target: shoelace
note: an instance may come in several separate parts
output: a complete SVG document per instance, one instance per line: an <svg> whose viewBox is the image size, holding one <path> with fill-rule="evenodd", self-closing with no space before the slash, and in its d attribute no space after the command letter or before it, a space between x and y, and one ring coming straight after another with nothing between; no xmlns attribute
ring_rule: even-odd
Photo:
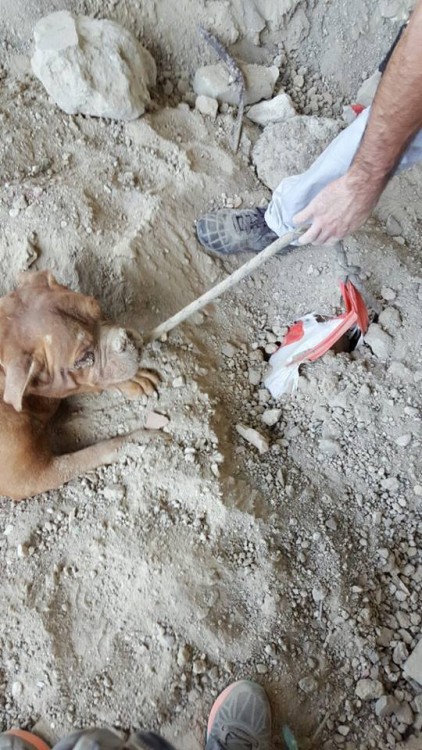
<svg viewBox="0 0 422 750"><path fill-rule="evenodd" d="M260 209L255 209L254 213L247 216L247 217L241 214L237 215L233 214L233 222L237 230L249 234L256 229L263 231L263 230L270 231L263 216L264 212L261 213Z"/></svg>
<svg viewBox="0 0 422 750"><path fill-rule="evenodd" d="M259 742L255 739L247 732L238 727L231 727L225 735L223 741L216 739L211 743L207 743L207 750L256 750L259 746Z"/></svg>

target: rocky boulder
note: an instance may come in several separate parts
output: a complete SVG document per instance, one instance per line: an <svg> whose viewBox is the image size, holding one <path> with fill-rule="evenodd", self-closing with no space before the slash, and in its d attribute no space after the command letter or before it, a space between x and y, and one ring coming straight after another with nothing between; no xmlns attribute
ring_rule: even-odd
<svg viewBox="0 0 422 750"><path fill-rule="evenodd" d="M59 11L42 18L36 25L34 31L35 51L31 60L32 68L58 106L68 114L82 114L115 119L132 120L143 114L146 106L150 101L149 88L156 84L156 66L153 57L136 39L131 33L112 21L92 19L86 16L75 16L67 11Z"/></svg>

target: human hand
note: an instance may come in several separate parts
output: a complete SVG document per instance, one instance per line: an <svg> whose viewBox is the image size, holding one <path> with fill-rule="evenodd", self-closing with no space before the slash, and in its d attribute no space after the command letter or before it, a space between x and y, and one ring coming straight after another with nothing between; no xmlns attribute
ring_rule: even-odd
<svg viewBox="0 0 422 750"><path fill-rule="evenodd" d="M356 176L352 171L342 177L330 183L318 193L312 201L300 212L293 217L293 222L297 225L310 224L309 229L298 239L298 244L332 245L360 228L369 216L376 204L384 186L377 185L370 181L367 176Z"/></svg>

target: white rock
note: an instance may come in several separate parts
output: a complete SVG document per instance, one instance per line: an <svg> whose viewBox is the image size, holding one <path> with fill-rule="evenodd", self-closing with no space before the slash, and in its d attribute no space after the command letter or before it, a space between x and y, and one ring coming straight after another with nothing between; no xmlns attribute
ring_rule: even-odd
<svg viewBox="0 0 422 750"><path fill-rule="evenodd" d="M319 442L319 447L320 451L330 456L336 455L340 452L341 448L340 444L337 441L328 439L321 439Z"/></svg>
<svg viewBox="0 0 422 750"><path fill-rule="evenodd" d="M180 388L184 386L185 384L185 380L183 376L179 376L175 378L174 378L172 382L173 389L174 388Z"/></svg>
<svg viewBox="0 0 422 750"><path fill-rule="evenodd" d="M387 234L394 237L402 234L403 229L399 221L391 214L387 218L386 224L386 228Z"/></svg>
<svg viewBox="0 0 422 750"><path fill-rule="evenodd" d="M316 586L312 589L312 597L315 603L319 604L319 603L325 599L327 595L327 591L320 585Z"/></svg>
<svg viewBox="0 0 422 750"><path fill-rule="evenodd" d="M365 342L371 349L374 355L382 359L387 359L391 352L393 344L393 338L387 333L377 324L373 323L369 327L365 337Z"/></svg>
<svg viewBox="0 0 422 750"><path fill-rule="evenodd" d="M236 429L238 433L242 437L248 442L258 449L259 453L262 454L266 453L269 449L269 443L263 435L253 428L247 427L241 424L237 424Z"/></svg>
<svg viewBox="0 0 422 750"><path fill-rule="evenodd" d="M405 724L409 726L413 723L413 713L408 703L402 702L394 712L396 717L399 722Z"/></svg>
<svg viewBox="0 0 422 750"><path fill-rule="evenodd" d="M411 11L414 7L414 0L382 0L379 4L379 12L382 17L397 21L403 21L407 20Z"/></svg>
<svg viewBox="0 0 422 750"><path fill-rule="evenodd" d="M158 430L161 429L169 424L169 418L166 416L156 412L150 412L147 417L145 425L146 429L154 429Z"/></svg>
<svg viewBox="0 0 422 750"><path fill-rule="evenodd" d="M13 681L11 691L14 698L18 697L22 694L23 690L23 684L19 681Z"/></svg>
<svg viewBox="0 0 422 750"><path fill-rule="evenodd" d="M357 103L363 105L361 106L367 107L371 104L374 98L379 82L381 78L381 73L377 71L367 79L363 83L359 89L356 98Z"/></svg>
<svg viewBox="0 0 422 750"><path fill-rule="evenodd" d="M292 101L289 95L285 93L280 93L272 99L255 104L247 111L246 116L255 123L264 127L270 123L284 121L296 115Z"/></svg>
<svg viewBox="0 0 422 750"><path fill-rule="evenodd" d="M228 358L233 358L236 354L236 348L229 342L225 342L222 346L221 348L223 355L227 357Z"/></svg>
<svg viewBox="0 0 422 750"><path fill-rule="evenodd" d="M384 300L388 301L392 301L396 299L396 293L392 288L388 287L382 287L381 292L381 294Z"/></svg>
<svg viewBox="0 0 422 750"><path fill-rule="evenodd" d="M263 423L269 426L274 426L279 420L282 413L282 409L273 408L275 409L268 409L263 413L261 418Z"/></svg>
<svg viewBox="0 0 422 750"><path fill-rule="evenodd" d="M404 675L414 680L419 684L422 685L422 637L409 657L406 661L403 666Z"/></svg>
<svg viewBox="0 0 422 750"><path fill-rule="evenodd" d="M393 334L401 325L401 317L399 312L396 308L392 307L386 307L379 316L379 322L385 330Z"/></svg>
<svg viewBox="0 0 422 750"><path fill-rule="evenodd" d="M356 694L361 700L366 701L374 700L380 698L384 693L384 688L381 682L376 680L366 679L362 679L357 682L355 690Z"/></svg>
<svg viewBox="0 0 422 750"><path fill-rule="evenodd" d="M412 435L410 433L399 436L395 441L396 445L400 447L407 447L410 443L412 439Z"/></svg>
<svg viewBox="0 0 422 750"><path fill-rule="evenodd" d="M32 68L58 106L68 114L82 114L116 119L131 120L143 114L150 99L148 88L156 84L156 66L153 58L147 50L143 48L131 33L113 21L92 19L86 16L73 16L69 11L58 11L42 18L36 25L34 31L35 51L31 61Z"/></svg>
<svg viewBox="0 0 422 750"><path fill-rule="evenodd" d="M276 188L282 179L305 171L339 132L342 125L337 121L325 118L302 116L294 116L284 122L272 123L267 126L253 148L252 159L260 179L272 190Z"/></svg>
<svg viewBox="0 0 422 750"><path fill-rule="evenodd" d="M199 112L205 116L208 116L215 120L218 112L218 101L214 98L208 96L202 95L198 95L195 102L195 107Z"/></svg>
<svg viewBox="0 0 422 750"><path fill-rule="evenodd" d="M397 478L395 477L387 477L380 482L382 488L387 491L392 492L397 492L399 488L399 482Z"/></svg>
<svg viewBox="0 0 422 750"><path fill-rule="evenodd" d="M197 95L203 95L233 105L237 105L239 101L239 88L232 79L228 70L223 63L213 65L203 66L196 71L193 83L193 89ZM276 66L267 67L255 64L239 63L244 74L246 83L245 104L252 104L263 99L268 99L272 96L279 72Z"/></svg>
<svg viewBox="0 0 422 750"><path fill-rule="evenodd" d="M375 714L381 718L392 715L396 711L398 707L398 702L394 696L388 695L383 695L376 701L375 706Z"/></svg>

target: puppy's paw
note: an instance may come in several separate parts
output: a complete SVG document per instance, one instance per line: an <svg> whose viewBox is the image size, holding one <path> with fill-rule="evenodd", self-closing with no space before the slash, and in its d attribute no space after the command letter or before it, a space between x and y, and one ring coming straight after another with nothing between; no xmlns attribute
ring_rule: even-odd
<svg viewBox="0 0 422 750"><path fill-rule="evenodd" d="M137 398L143 395L150 396L157 393L157 387L160 381L158 374L150 370L140 368L132 379L118 385L118 390L128 397L131 398Z"/></svg>

